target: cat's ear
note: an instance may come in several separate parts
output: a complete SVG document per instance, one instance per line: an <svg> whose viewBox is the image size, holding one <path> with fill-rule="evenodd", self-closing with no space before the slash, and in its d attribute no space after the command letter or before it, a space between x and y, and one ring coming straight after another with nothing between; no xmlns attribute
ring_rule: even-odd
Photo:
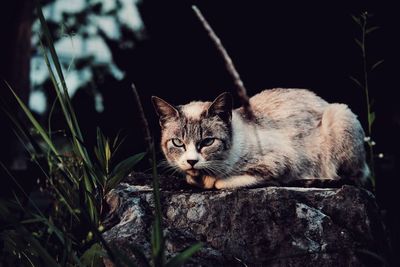
<svg viewBox="0 0 400 267"><path fill-rule="evenodd" d="M208 109L207 114L209 116L214 116L216 115L226 122L230 122L232 117L233 100L231 94L227 92L223 92L225 93L220 94L212 103Z"/></svg>
<svg viewBox="0 0 400 267"><path fill-rule="evenodd" d="M159 117L161 127L168 120L173 118L177 118L179 116L179 112L175 107L168 103L164 100L158 97L154 96L152 96L152 102L157 114Z"/></svg>

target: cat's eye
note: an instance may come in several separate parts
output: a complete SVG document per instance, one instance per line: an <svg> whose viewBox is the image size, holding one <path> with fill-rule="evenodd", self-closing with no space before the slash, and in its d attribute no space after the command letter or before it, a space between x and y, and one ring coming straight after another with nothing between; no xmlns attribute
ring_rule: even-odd
<svg viewBox="0 0 400 267"><path fill-rule="evenodd" d="M178 147L182 147L184 146L183 142L179 139L177 138L175 138L171 140L174 146Z"/></svg>
<svg viewBox="0 0 400 267"><path fill-rule="evenodd" d="M202 140L200 144L201 147L211 146L213 144L215 140L215 138L206 138Z"/></svg>

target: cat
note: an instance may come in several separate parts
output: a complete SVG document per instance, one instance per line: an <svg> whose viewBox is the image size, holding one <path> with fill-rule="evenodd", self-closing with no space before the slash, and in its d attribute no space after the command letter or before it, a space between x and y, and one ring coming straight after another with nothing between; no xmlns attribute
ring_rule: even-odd
<svg viewBox="0 0 400 267"><path fill-rule="evenodd" d="M247 120L243 108L233 109L232 96L228 93L222 93L212 102L203 102L197 101L176 107L155 96L151 98L159 119L161 130L161 147L169 165L186 174L186 180L189 184L204 188L224 189L246 187L252 187L263 184L282 185L301 180L330 180L349 179L358 185L365 183L369 175L369 170L365 160L364 131L355 114L344 104L330 104L309 90L303 89L288 89L276 88L262 91L249 99L254 116L252 121Z"/></svg>

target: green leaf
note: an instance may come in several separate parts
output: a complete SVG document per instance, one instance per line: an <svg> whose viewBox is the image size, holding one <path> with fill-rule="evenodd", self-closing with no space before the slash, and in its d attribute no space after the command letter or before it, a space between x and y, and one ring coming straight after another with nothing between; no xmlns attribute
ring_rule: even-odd
<svg viewBox="0 0 400 267"><path fill-rule="evenodd" d="M112 154L108 138L107 139L98 127L97 130L97 148L95 148L95 153L102 168L105 175L109 175L109 166L111 159Z"/></svg>
<svg viewBox="0 0 400 267"><path fill-rule="evenodd" d="M29 231L22 227L17 227L17 231L24 235L25 238L38 253L40 256L44 261L46 263L45 266L60 266L52 256L48 253L46 249L42 247L42 246L36 238L32 236L32 235Z"/></svg>
<svg viewBox="0 0 400 267"><path fill-rule="evenodd" d="M66 85L64 77L62 71L61 65L58 59L58 57L54 46L54 42L52 38L46 21L43 14L42 9L38 3L38 6L37 11L40 22L46 41L49 48L52 59L56 69L56 71L61 81L62 86L65 91L67 91L66 89Z"/></svg>
<svg viewBox="0 0 400 267"><path fill-rule="evenodd" d="M145 152L142 152L129 157L121 162L114 168L113 173L125 172L129 172L137 163L143 159L146 154Z"/></svg>
<svg viewBox="0 0 400 267"><path fill-rule="evenodd" d="M181 266L191 257L202 248L202 244L200 243L198 243L186 249L185 250L174 257L166 264L166 267L177 267Z"/></svg>
<svg viewBox="0 0 400 267"><path fill-rule="evenodd" d="M7 218L9 216L10 212L9 208L6 202L2 200L0 200L0 217L3 218Z"/></svg>
<svg viewBox="0 0 400 267"><path fill-rule="evenodd" d="M375 120L375 112L372 112L368 114L368 120L369 126L372 126Z"/></svg>
<svg viewBox="0 0 400 267"><path fill-rule="evenodd" d="M363 85L361 84L359 80L352 76L348 77L359 87L362 89L363 89Z"/></svg>
<svg viewBox="0 0 400 267"><path fill-rule="evenodd" d="M97 147L95 147L95 154L99 162L104 173L107 174L107 170L106 164L107 166L105 151L105 138L100 129L101 128L97 128Z"/></svg>
<svg viewBox="0 0 400 267"><path fill-rule="evenodd" d="M95 199L91 193L91 192L86 189L86 187L84 179L83 178L80 182L79 187L79 199L81 207L82 212L87 212L89 222L97 227L98 225L98 212L95 203L96 203Z"/></svg>
<svg viewBox="0 0 400 267"><path fill-rule="evenodd" d="M51 220L51 219L52 218L48 219L42 216L36 215L35 216L36 218L40 218L43 219L44 224L47 225L48 229L48 231L50 234L54 233L63 245L65 242L65 241L63 233L55 226Z"/></svg>
<svg viewBox="0 0 400 267"><path fill-rule="evenodd" d="M38 15L46 41L50 51L51 57L55 67L57 75L61 83L63 94L58 86L56 79L51 67L46 53L44 52L45 61L48 66L48 69L58 97L59 98L63 113L73 137L73 142L77 149L78 154L82 157L86 165L92 168L92 164L88 155L87 150L75 139L83 140L81 131L69 96L66 84L62 70L56 51L54 47L54 43L45 19L39 2L37 2L37 11Z"/></svg>
<svg viewBox="0 0 400 267"><path fill-rule="evenodd" d="M120 183L122 179L126 177L126 174L121 172L121 173L115 175L110 177L106 183L105 189L106 193L113 189Z"/></svg>
<svg viewBox="0 0 400 267"><path fill-rule="evenodd" d="M104 167L103 163L104 163L102 159L102 155L99 148L97 147L95 147L94 150L95 155L98 161L101 166L101 167L104 172Z"/></svg>
<svg viewBox="0 0 400 267"><path fill-rule="evenodd" d="M33 153L37 154L41 154L42 150L33 137L30 133L29 129L21 123L19 121L18 116L13 115L2 106L0 107L3 111L10 119L13 123L15 125L16 129L12 130L26 150L28 152L32 155ZM49 138L51 139L50 136L49 134Z"/></svg>
<svg viewBox="0 0 400 267"><path fill-rule="evenodd" d="M107 192L112 189L117 185L119 184L122 179L126 177L132 169L138 162L142 160L145 155L145 153L140 153L129 157L118 164L114 169L109 179L106 183L106 190Z"/></svg>
<svg viewBox="0 0 400 267"><path fill-rule="evenodd" d="M162 218L162 215L160 211L156 209L155 213L155 217L153 225L151 234L152 246L152 256L153 262L155 266L164 266L165 258L165 246L164 239L161 222Z"/></svg>
<svg viewBox="0 0 400 267"><path fill-rule="evenodd" d="M364 249L360 248L362 249L357 249L355 250L356 254L357 256L357 254L361 256L365 259L371 258L369 259L374 259L374 261L378 261L381 263L376 265L381 266L389 266L389 265L385 258L384 258L380 255L374 252L367 249Z"/></svg>
<svg viewBox="0 0 400 267"><path fill-rule="evenodd" d="M120 144L119 139L120 141L121 130L119 130L114 139L112 146L113 150L115 150L118 146Z"/></svg>
<svg viewBox="0 0 400 267"><path fill-rule="evenodd" d="M85 193L87 209L88 210L91 221L97 228L97 226L99 223L98 217L98 212L96 204L96 200L94 196L93 196L91 192L86 191Z"/></svg>
<svg viewBox="0 0 400 267"><path fill-rule="evenodd" d="M90 168L87 166L83 165L82 171L83 171L82 177L83 177L84 186L85 190L89 192L93 192L93 188L96 187L95 181L92 180L90 174ZM97 178L96 176L95 178Z"/></svg>
<svg viewBox="0 0 400 267"><path fill-rule="evenodd" d="M359 46L362 51L364 51L364 45L363 44L359 39L355 38L354 39L354 40L358 46Z"/></svg>
<svg viewBox="0 0 400 267"><path fill-rule="evenodd" d="M370 102L370 106L372 109L375 105L375 99L371 99Z"/></svg>
<svg viewBox="0 0 400 267"><path fill-rule="evenodd" d="M43 222L46 220L40 217L38 218L27 219L20 222L22 224L27 224L34 223Z"/></svg>
<svg viewBox="0 0 400 267"><path fill-rule="evenodd" d="M111 157L111 152L109 142L106 138L105 143L105 154L104 152L105 156L106 166L106 170L107 174L109 171L108 169L109 165L108 167Z"/></svg>
<svg viewBox="0 0 400 267"><path fill-rule="evenodd" d="M124 142L126 140L127 136L125 136L119 139L119 137L114 140L113 144L112 148L113 146L112 156L114 156L114 154L118 151L120 147Z"/></svg>
<svg viewBox="0 0 400 267"><path fill-rule="evenodd" d="M108 256L107 255L99 243L94 243L90 248L86 250L80 258L80 260L84 266L102 266L102 257Z"/></svg>
<svg viewBox="0 0 400 267"><path fill-rule="evenodd" d="M356 15L351 15L352 18L354 22L360 26L362 26L360 19L355 16Z"/></svg>
<svg viewBox="0 0 400 267"><path fill-rule="evenodd" d="M381 27L375 26L373 27L369 27L371 28L366 29L366 34L369 34L379 29Z"/></svg>
<svg viewBox="0 0 400 267"><path fill-rule="evenodd" d="M48 70L49 74L51 80L58 99L63 112L63 114L70 129L73 128L72 123L65 101L58 84L57 79L53 70L51 66L50 60L45 49L44 45L41 42L42 53L45 60L46 66Z"/></svg>
<svg viewBox="0 0 400 267"><path fill-rule="evenodd" d="M371 72L372 71L382 64L384 61L385 60L380 60L374 64L371 68Z"/></svg>
<svg viewBox="0 0 400 267"><path fill-rule="evenodd" d="M25 114L26 115L33 126L51 150L58 158L59 154L55 146L51 140L47 133L44 129L36 119L28 108L24 103L18 96L7 82L6 83L7 85L16 99L18 103L23 110Z"/></svg>

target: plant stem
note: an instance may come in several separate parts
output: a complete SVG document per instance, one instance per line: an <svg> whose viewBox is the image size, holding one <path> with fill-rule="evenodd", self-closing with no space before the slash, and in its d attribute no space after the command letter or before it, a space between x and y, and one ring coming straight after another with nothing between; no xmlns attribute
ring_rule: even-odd
<svg viewBox="0 0 400 267"><path fill-rule="evenodd" d="M131 86L133 91L138 110L141 118L142 128L144 133L148 148L147 149L149 154L149 160L152 167L153 183L153 194L155 206L155 216L153 228L153 237L152 241L153 251L153 266L163 266L165 261L164 256L164 238L162 228L162 213L160 199L160 193L158 176L157 172L156 155L153 138L151 136L148 124L138 93L133 82Z"/></svg>
<svg viewBox="0 0 400 267"><path fill-rule="evenodd" d="M367 18L368 15L365 11L361 16L363 21L361 26L362 30L362 48L361 46L362 52L363 61L364 83L364 87L366 99L367 111L368 133L369 139L368 143L369 149L369 156L370 168L373 186L375 186L375 179L374 158L374 154L372 136L372 129L373 119L371 111L371 107L369 94L368 77L367 61L366 48L366 38Z"/></svg>

